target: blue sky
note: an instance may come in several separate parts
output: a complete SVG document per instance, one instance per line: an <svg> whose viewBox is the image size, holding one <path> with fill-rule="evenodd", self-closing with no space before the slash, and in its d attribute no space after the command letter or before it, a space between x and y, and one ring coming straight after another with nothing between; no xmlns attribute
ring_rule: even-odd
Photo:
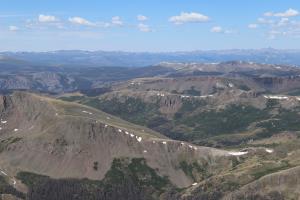
<svg viewBox="0 0 300 200"><path fill-rule="evenodd" d="M184 51L241 48L239 49L261 48L300 49L300 0L294 0L253 0L249 1L233 0L98 0L2 0L0 8L0 51L45 51L66 49L100 50L143 51Z"/></svg>

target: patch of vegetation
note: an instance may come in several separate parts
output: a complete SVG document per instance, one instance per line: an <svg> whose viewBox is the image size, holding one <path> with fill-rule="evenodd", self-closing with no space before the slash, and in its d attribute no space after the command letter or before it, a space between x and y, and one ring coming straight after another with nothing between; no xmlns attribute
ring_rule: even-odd
<svg viewBox="0 0 300 200"><path fill-rule="evenodd" d="M270 136L276 133L278 133L282 131L299 131L300 129L300 119L299 108L294 109L292 110L288 110L281 108L280 107L278 115L272 117L270 120L259 123L258 124L257 126L265 129L263 133L259 134L262 136Z"/></svg>
<svg viewBox="0 0 300 200"><path fill-rule="evenodd" d="M250 91L252 89L250 88L246 85L238 85L238 89L246 91Z"/></svg>
<svg viewBox="0 0 300 200"><path fill-rule="evenodd" d="M147 199L147 200L158 199L158 196L172 186L167 178L159 176L155 171L147 165L145 159L141 158L130 159L126 158L114 159L110 170L106 174L104 179L100 181L96 181L85 179L53 179L49 177L26 172L22 172L18 173L17 178L30 188L26 198L29 200L65 200L69 199L84 200L109 200L130 199L134 200Z"/></svg>
<svg viewBox="0 0 300 200"><path fill-rule="evenodd" d="M182 93L189 95L196 96L200 96L201 95L201 91L196 90L194 86L193 86L188 90L186 90Z"/></svg>
<svg viewBox="0 0 300 200"><path fill-rule="evenodd" d="M268 111L258 109L251 106L233 105L229 105L225 109L217 111L216 110L204 111L191 116L180 119L175 123L179 124L180 123L190 127L195 127L194 131L197 132L199 137L203 137L219 135L228 133L232 133L245 130L252 123L268 117Z"/></svg>
<svg viewBox="0 0 300 200"><path fill-rule="evenodd" d="M141 125L146 125L150 122L156 117L159 112L159 106L155 104L147 103L145 103L141 100L137 98L129 97L124 100L125 101L120 101L119 99L115 98L108 100L90 99L87 101L83 102L84 104L104 111L111 114L116 115L133 123L135 123Z"/></svg>
<svg viewBox="0 0 300 200"><path fill-rule="evenodd" d="M125 179L129 179L135 182L136 185L143 186L152 187L156 190L162 192L167 185L170 184L169 180L165 177L158 176L154 169L150 168L146 163L145 159L143 158L135 158L130 161L127 159L115 159L112 164L111 170L106 174L106 179L109 179L111 184L116 184L122 182L127 180Z"/></svg>
<svg viewBox="0 0 300 200"><path fill-rule="evenodd" d="M207 165L203 166L199 165L197 162L189 163L185 162L187 161L181 161L179 165L179 168L189 177L193 179L193 181L197 181L197 178L200 177L202 179L206 178L210 176L207 170Z"/></svg>
<svg viewBox="0 0 300 200"><path fill-rule="evenodd" d="M10 185L9 184L6 179L2 176L0 176L0 194L10 194L15 196L21 199L25 199L25 194L16 190L15 188Z"/></svg>
<svg viewBox="0 0 300 200"><path fill-rule="evenodd" d="M74 102L83 100L85 97L83 96L69 96L67 97L61 97L58 99L64 100L62 101Z"/></svg>
<svg viewBox="0 0 300 200"><path fill-rule="evenodd" d="M293 96L300 96L300 88L299 90L295 90L291 92L288 93L288 95Z"/></svg>
<svg viewBox="0 0 300 200"><path fill-rule="evenodd" d="M268 99L266 103L266 108L269 109L280 106L279 101L280 100L274 99Z"/></svg>
<svg viewBox="0 0 300 200"><path fill-rule="evenodd" d="M80 91L81 93L88 96L89 97L94 97L107 93L112 91L111 88L104 87L102 88L98 88L83 90Z"/></svg>
<svg viewBox="0 0 300 200"><path fill-rule="evenodd" d="M4 151L9 145L16 143L21 140L23 139L19 137L11 137L0 141L0 152Z"/></svg>
<svg viewBox="0 0 300 200"><path fill-rule="evenodd" d="M98 162L96 160L93 164L93 168L96 172L98 169Z"/></svg>
<svg viewBox="0 0 300 200"><path fill-rule="evenodd" d="M252 173L252 177L253 175L255 179L258 179L266 175L278 172L279 171L287 169L291 167L289 163L287 162L289 161L281 161L279 165L271 164L266 164L261 167L254 172Z"/></svg>
<svg viewBox="0 0 300 200"><path fill-rule="evenodd" d="M178 112L175 114L175 118L180 118L180 116L182 116L188 112L190 112L194 111L199 108L204 106L208 104L207 103L205 100L193 99L186 99L182 100L182 105Z"/></svg>

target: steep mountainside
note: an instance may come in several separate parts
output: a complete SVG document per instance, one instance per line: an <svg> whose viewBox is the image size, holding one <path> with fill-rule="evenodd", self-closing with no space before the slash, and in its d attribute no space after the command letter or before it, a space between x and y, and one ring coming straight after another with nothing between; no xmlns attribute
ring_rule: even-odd
<svg viewBox="0 0 300 200"><path fill-rule="evenodd" d="M257 145L239 150L218 150L213 148L197 146L184 142L169 139L154 131L125 121L95 109L74 103L66 102L23 92L19 92L1 97L0 105L1 117L0 165L2 181L1 193L8 194L24 199L63 199L67 198L88 199L119 199L123 197L130 199L216 199L227 198L236 199L251 192L251 184L257 185L263 182L266 186L271 183L264 181L268 176L277 177L277 172L296 167L300 164L299 155L299 140L297 135L293 134L285 140L284 144L269 146L267 140L255 141ZM283 189L281 196L297 195L297 190L288 190ZM261 197L263 199L273 194L264 193ZM287 186L291 182L282 182ZM272 141L276 141L275 137Z"/></svg>

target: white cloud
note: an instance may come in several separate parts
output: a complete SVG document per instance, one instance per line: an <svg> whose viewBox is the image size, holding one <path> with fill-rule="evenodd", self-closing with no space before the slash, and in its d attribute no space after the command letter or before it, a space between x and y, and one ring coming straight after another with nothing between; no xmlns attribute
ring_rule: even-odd
<svg viewBox="0 0 300 200"><path fill-rule="evenodd" d="M152 32L152 30L149 25L148 25L141 23L138 25L138 29L142 32Z"/></svg>
<svg viewBox="0 0 300 200"><path fill-rule="evenodd" d="M210 31L214 33L222 33L223 32L223 28L219 26L214 26L216 27L212 27Z"/></svg>
<svg viewBox="0 0 300 200"><path fill-rule="evenodd" d="M206 22L210 20L211 19L207 16L199 13L192 12L188 13L186 12L182 12L181 14L177 16L173 16L169 18L169 21L173 23L178 25L186 23L193 23Z"/></svg>
<svg viewBox="0 0 300 200"><path fill-rule="evenodd" d="M264 13L264 16L269 17L273 17L271 16L278 17L291 17L298 16L300 14L299 11L291 8L289 9L284 12L272 13L274 12L268 12Z"/></svg>
<svg viewBox="0 0 300 200"><path fill-rule="evenodd" d="M70 19L69 17L69 22L73 23L74 24L88 26L94 26L95 24L83 18L79 17L71 17Z"/></svg>
<svg viewBox="0 0 300 200"><path fill-rule="evenodd" d="M258 28L258 24L250 24L249 23L248 28L253 29L254 29Z"/></svg>
<svg viewBox="0 0 300 200"><path fill-rule="evenodd" d="M122 26L123 24L123 23L122 19L118 16L113 16L115 17L112 17L111 23L114 25L118 26Z"/></svg>
<svg viewBox="0 0 300 200"><path fill-rule="evenodd" d="M257 22L258 20L258 23L263 24L273 24L274 22L275 21L263 18L258 18Z"/></svg>
<svg viewBox="0 0 300 200"><path fill-rule="evenodd" d="M273 16L273 12L268 12L264 13L265 18L266 17L270 17Z"/></svg>
<svg viewBox="0 0 300 200"><path fill-rule="evenodd" d="M138 15L137 18L138 21L147 21L148 19L149 18L143 15Z"/></svg>
<svg viewBox="0 0 300 200"><path fill-rule="evenodd" d="M281 18L279 22L278 20L278 24L277 22L276 26L280 27L288 25L290 21L289 18Z"/></svg>
<svg viewBox="0 0 300 200"><path fill-rule="evenodd" d="M57 17L49 15L46 15L40 14L38 18L38 21L42 23L45 23L58 22L59 20Z"/></svg>
<svg viewBox="0 0 300 200"><path fill-rule="evenodd" d="M9 26L9 30L14 32L19 30L20 29L16 26Z"/></svg>
<svg viewBox="0 0 300 200"><path fill-rule="evenodd" d="M236 33L236 31L227 29L224 29L220 26L215 26L211 28L210 31L210 32L215 33L230 34Z"/></svg>

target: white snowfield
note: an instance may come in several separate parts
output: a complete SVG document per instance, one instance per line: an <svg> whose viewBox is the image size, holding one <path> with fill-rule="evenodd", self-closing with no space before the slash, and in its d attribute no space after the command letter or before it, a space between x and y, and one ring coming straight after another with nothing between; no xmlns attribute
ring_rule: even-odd
<svg viewBox="0 0 300 200"><path fill-rule="evenodd" d="M286 100L290 98L286 96L284 96L270 95L264 95L264 98L269 99L284 100Z"/></svg>
<svg viewBox="0 0 300 200"><path fill-rule="evenodd" d="M192 186L196 186L198 183L197 184L196 182L192 184Z"/></svg>
<svg viewBox="0 0 300 200"><path fill-rule="evenodd" d="M3 124L6 124L7 122L8 121L3 121L1 120L2 125Z"/></svg>
<svg viewBox="0 0 300 200"><path fill-rule="evenodd" d="M272 149L266 149L264 150L268 153L273 153L275 151Z"/></svg>
<svg viewBox="0 0 300 200"><path fill-rule="evenodd" d="M14 132L16 132L20 129L14 129Z"/></svg>
<svg viewBox="0 0 300 200"><path fill-rule="evenodd" d="M140 142L142 141L142 137L137 137L137 141Z"/></svg>
<svg viewBox="0 0 300 200"><path fill-rule="evenodd" d="M82 112L87 114L92 115L93 113L86 111L82 111Z"/></svg>
<svg viewBox="0 0 300 200"><path fill-rule="evenodd" d="M162 93L157 93L157 97L158 96L164 97L166 95Z"/></svg>
<svg viewBox="0 0 300 200"><path fill-rule="evenodd" d="M8 176L8 174L1 170L2 171L0 172L6 176Z"/></svg>
<svg viewBox="0 0 300 200"><path fill-rule="evenodd" d="M181 95L181 98L190 98L190 96L185 95Z"/></svg>
<svg viewBox="0 0 300 200"><path fill-rule="evenodd" d="M246 151L244 152L228 152L229 155L238 156L240 156L248 154L248 152Z"/></svg>
<svg viewBox="0 0 300 200"><path fill-rule="evenodd" d="M204 98L213 97L213 95L202 95L204 96L199 96L199 98Z"/></svg>
<svg viewBox="0 0 300 200"><path fill-rule="evenodd" d="M213 95L207 95L197 96L193 96L181 95L181 98L193 98L191 97L196 98L204 98L213 97Z"/></svg>

